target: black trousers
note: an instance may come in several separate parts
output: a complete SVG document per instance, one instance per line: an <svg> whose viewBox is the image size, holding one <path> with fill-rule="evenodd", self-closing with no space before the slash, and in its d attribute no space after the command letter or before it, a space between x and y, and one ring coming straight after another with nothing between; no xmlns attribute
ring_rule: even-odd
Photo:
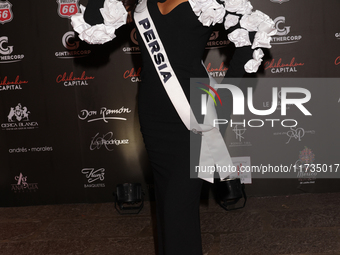
<svg viewBox="0 0 340 255"><path fill-rule="evenodd" d="M158 255L202 255L202 248L199 209L201 188L203 181L196 178L190 178L190 133L186 128L181 121L173 121L165 120L161 121L145 114L140 114L141 129L148 154L153 170L155 189L157 221L158 249Z"/></svg>

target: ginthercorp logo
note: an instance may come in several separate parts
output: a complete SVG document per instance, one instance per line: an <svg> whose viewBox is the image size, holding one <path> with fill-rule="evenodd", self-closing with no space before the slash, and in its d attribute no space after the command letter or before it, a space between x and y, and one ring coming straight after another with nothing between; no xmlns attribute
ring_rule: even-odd
<svg viewBox="0 0 340 255"><path fill-rule="evenodd" d="M295 105L304 115L309 116L313 115L302 105L306 103L311 99L311 95L310 91L304 88L292 87L287 87L281 88L281 93L279 94L277 86L272 88L272 103L270 109L259 110L254 107L253 101L253 88L248 86L247 91L248 96L247 101L248 110L253 114L259 116L266 116L275 112L278 107L281 109L281 115L286 116L288 105ZM236 125L246 127L246 126L253 127L262 127L265 125L269 125L273 128L278 123L280 123L282 127L296 127L298 124L297 120L293 119L268 119L263 120L261 119L254 119L239 121L223 119L213 119L213 125L215 126L229 124L232 129ZM245 98L241 89L234 85L226 84L216 84L214 87L215 90L220 89L227 89L231 92L233 100L233 115L245 115ZM201 114L206 115L209 111L207 105L207 97L205 94L201 96ZM287 98L289 93L303 94L302 98ZM278 101L279 95L281 98L281 104L279 106Z"/></svg>
<svg viewBox="0 0 340 255"><path fill-rule="evenodd" d="M11 107L9 113L7 117L7 122L1 124L2 129L5 130L20 130L33 129L38 128L38 123L34 121L30 121L29 116L30 112L26 106L22 106L19 102L18 105L14 107Z"/></svg>
<svg viewBox="0 0 340 255"><path fill-rule="evenodd" d="M288 0L270 0L271 2L276 3L282 4L282 3L290 1Z"/></svg>
<svg viewBox="0 0 340 255"><path fill-rule="evenodd" d="M62 43L65 48L69 50L74 50L78 48L79 46L79 41L74 40L75 36L75 32L74 31L70 31L64 34L62 39Z"/></svg>
<svg viewBox="0 0 340 255"><path fill-rule="evenodd" d="M207 43L206 48L206 49L210 49L223 48L227 46L229 42L226 37L224 37L220 36L220 31L213 31Z"/></svg>
<svg viewBox="0 0 340 255"><path fill-rule="evenodd" d="M24 57L23 53L18 55L12 54L15 46L9 45L9 40L7 36L3 36L1 37L0 38L0 63L11 63L21 61Z"/></svg>
<svg viewBox="0 0 340 255"><path fill-rule="evenodd" d="M58 7L57 11L60 17L65 18L69 18L73 15L79 12L79 0L57 0L56 2L58 3Z"/></svg>
<svg viewBox="0 0 340 255"><path fill-rule="evenodd" d="M63 59L77 58L84 57L88 56L91 52L90 50L78 50L80 42L79 39L76 39L76 36L74 31L67 31L63 36L61 42L62 40L62 44L67 50L68 51L55 52L55 56L58 58Z"/></svg>
<svg viewBox="0 0 340 255"><path fill-rule="evenodd" d="M36 183L28 183L27 178L27 176L24 176L21 172L19 175L14 178L16 182L15 184L11 184L11 190L16 193L23 192L34 192L38 190L38 184Z"/></svg>
<svg viewBox="0 0 340 255"><path fill-rule="evenodd" d="M302 35L290 35L291 29L291 27L289 26L285 26L286 20L284 16L280 16L275 19L274 18L275 27L277 30L277 31L276 35L271 38L271 44L288 44L295 43L299 42L302 38Z"/></svg>
<svg viewBox="0 0 340 255"><path fill-rule="evenodd" d="M1 37L0 38L0 54L4 55L8 55L12 53L13 51L13 46L9 46L5 47L5 43L7 46L8 42L8 37L4 36L3 36Z"/></svg>
<svg viewBox="0 0 340 255"><path fill-rule="evenodd" d="M103 183L104 179L105 179L104 174L105 176L105 169L103 168L96 169L94 168L83 168L81 171L82 174L84 174L87 180L87 182L88 183L84 184L84 188L92 188L105 187L105 183Z"/></svg>
<svg viewBox="0 0 340 255"><path fill-rule="evenodd" d="M12 8L12 4L8 1L0 1L0 22L1 24L5 24L6 22L10 22L13 18Z"/></svg>
<svg viewBox="0 0 340 255"><path fill-rule="evenodd" d="M339 40L340 40L340 32L336 33L335 34L335 38Z"/></svg>
<svg viewBox="0 0 340 255"><path fill-rule="evenodd" d="M136 28L133 28L130 33L130 39L132 43L133 46L127 46L122 48L122 51L126 54L140 54L140 49L139 44L137 40L137 37Z"/></svg>

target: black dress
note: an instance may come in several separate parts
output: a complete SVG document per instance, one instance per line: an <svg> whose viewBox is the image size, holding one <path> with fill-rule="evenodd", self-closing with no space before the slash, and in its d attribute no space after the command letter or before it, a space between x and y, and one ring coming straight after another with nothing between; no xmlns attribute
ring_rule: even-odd
<svg viewBox="0 0 340 255"><path fill-rule="evenodd" d="M138 105L141 130L153 171L155 187L157 212L157 222L159 255L202 255L202 250L199 211L200 195L203 180L197 179L191 179L189 170L190 164L190 133L183 124L164 89L147 50L139 35L139 43L142 55L143 65L141 76L142 81L138 93ZM175 7L171 12L165 15L161 14L157 5L157 0L148 0L148 9L166 51L171 64L186 95L189 99L190 78L199 77L207 77L207 73L201 62L207 41L212 33L212 28L203 26L193 11L189 2L184 2ZM236 60L231 61L232 66L228 72L228 76L233 77L243 76L244 71L243 66L251 57L252 51L249 46L235 52ZM89 23L99 23L93 21L95 14L90 14L91 1L89 2L85 19ZM103 0L98 0L97 4L101 1L101 8Z"/></svg>
<svg viewBox="0 0 340 255"><path fill-rule="evenodd" d="M142 77L138 98L140 124L145 144L153 170L155 185L157 212L159 254L174 255L202 255L202 250L199 213L200 194L202 179L190 179L190 133L180 119L167 94L157 74L143 41L139 39L143 62ZM148 0L148 9L168 56L169 60L186 95L189 100L190 78L208 77L207 73L201 62L207 42L212 32L212 27L203 26L196 16L188 2L183 2L166 15L161 14L157 5L158 0ZM244 64L251 58L252 52L249 46L236 49L227 77L241 77L244 73Z"/></svg>
<svg viewBox="0 0 340 255"><path fill-rule="evenodd" d="M159 78L145 45L139 39L139 44L142 52L143 66L141 75L142 81L139 88L138 101L140 125L146 147L153 170L156 196L158 236L159 254L188 255L197 255L202 254L199 208L200 194L202 179L190 179L190 133L180 119L167 94ZM183 2L166 15L161 14L155 0L150 0L148 4L148 9L156 27L174 71L187 97L189 97L190 78L199 77L207 77L207 73L201 62L206 43L212 32L211 28L204 27L192 10L189 2Z"/></svg>

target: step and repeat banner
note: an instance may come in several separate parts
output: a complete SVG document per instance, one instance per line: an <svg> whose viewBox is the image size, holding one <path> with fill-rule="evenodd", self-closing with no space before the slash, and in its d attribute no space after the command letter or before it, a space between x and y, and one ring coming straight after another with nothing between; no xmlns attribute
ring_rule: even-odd
<svg viewBox="0 0 340 255"><path fill-rule="evenodd" d="M128 182L140 182L147 195L153 188L152 174L139 129L136 101L141 71L141 57L133 24L122 27L117 31L117 38L103 45L90 45L80 41L70 24L70 16L80 11L80 4L86 5L86 0L43 0L36 1L0 0L0 206L12 206L46 204L96 202L112 202L116 184ZM267 116L259 119L280 119L280 121L267 121L264 128L255 128L262 123L248 120L260 118L250 116L238 117L233 120L239 124L226 128L226 142L237 165L258 165L262 163L276 165L314 163L320 164L328 171L337 169L339 155L340 101L340 84L336 78L340 76L340 4L338 0L318 1L296 0L252 0L253 7L266 13L274 20L278 33L273 37L271 49L267 50L258 74L249 76L253 78L288 79L310 78L318 81L308 83L303 79L301 86L311 91L311 99L305 106L313 114L312 118L303 118L292 128L287 121L282 125L282 116ZM334 174L323 180L310 172L291 178L252 178L246 175L248 195L261 195L291 194L300 192L339 191L339 181ZM217 26L206 46L205 63L211 75L219 81L227 71L233 48L223 31ZM259 82L254 88L254 105L258 109L269 109L273 103L272 86ZM301 110L293 105L284 119L300 118ZM280 84L277 93L280 101L281 88L289 85Z"/></svg>

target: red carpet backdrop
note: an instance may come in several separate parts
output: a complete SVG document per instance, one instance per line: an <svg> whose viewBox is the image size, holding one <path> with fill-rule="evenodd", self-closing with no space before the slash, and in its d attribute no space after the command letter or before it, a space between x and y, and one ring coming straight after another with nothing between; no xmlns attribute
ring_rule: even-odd
<svg viewBox="0 0 340 255"><path fill-rule="evenodd" d="M112 201L116 184L127 182L141 182L146 193L152 189L152 175L139 128L136 101L141 69L141 58L133 24L119 28L117 38L103 45L89 45L79 40L70 24L70 15L80 12L80 4L86 5L86 0L0 0L0 195L0 206L11 206L68 203L101 202ZM265 57L258 74L250 77L265 78L335 78L340 77L340 1L336 0L252 0L253 7L266 13L275 21L279 33L273 37L273 47L265 52ZM248 126L228 129L227 143L232 157L247 157L247 164L258 165L263 163L275 165L288 164L318 163L334 170L339 163L340 85L319 80L309 87L312 97L306 107L314 114L311 119L305 118L294 129L280 125L255 129ZM292 179L273 179L253 178L246 188L249 195L272 195L305 192L328 192L340 190L336 174L329 179L320 179L314 176L298 176ZM223 30L217 27L206 46L205 64L213 77L222 78L227 70L232 48ZM258 83L255 92L262 107L267 108L271 105L271 91ZM297 109L291 109L295 114L302 113Z"/></svg>

